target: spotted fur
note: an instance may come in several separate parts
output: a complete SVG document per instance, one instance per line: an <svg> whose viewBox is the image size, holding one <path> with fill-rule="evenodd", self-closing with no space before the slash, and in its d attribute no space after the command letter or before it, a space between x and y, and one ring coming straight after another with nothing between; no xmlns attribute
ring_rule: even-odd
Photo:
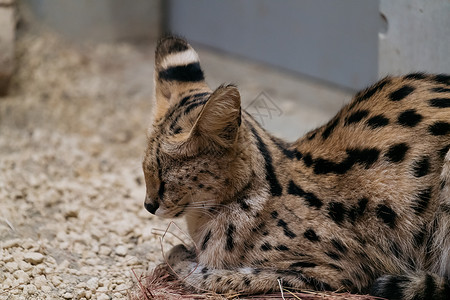
<svg viewBox="0 0 450 300"><path fill-rule="evenodd" d="M241 109L238 89L232 85L223 85L213 91L206 85L197 54L184 40L172 37L161 40L156 51L155 76L156 101L153 121L143 166L147 189L145 206L151 213L168 218L185 216L195 247L187 249L183 246L174 247L167 257L173 269L188 285L200 290L209 290L221 293L238 292L249 294L278 290L280 278L285 286L303 289L334 290L343 288L356 293L367 293L392 299L450 299L450 76L418 73L400 77L386 77L374 85L358 93L348 105L344 106L330 122L292 143L282 141L266 132L248 113Z"/></svg>

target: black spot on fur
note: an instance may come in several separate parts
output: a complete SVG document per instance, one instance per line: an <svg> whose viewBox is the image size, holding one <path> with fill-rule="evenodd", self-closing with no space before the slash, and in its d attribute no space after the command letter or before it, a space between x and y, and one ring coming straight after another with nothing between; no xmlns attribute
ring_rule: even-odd
<svg viewBox="0 0 450 300"><path fill-rule="evenodd" d="M394 228L395 226L397 214L389 207L385 205L378 205L376 210L376 214L379 219L380 219L391 228Z"/></svg>
<svg viewBox="0 0 450 300"><path fill-rule="evenodd" d="M203 92L205 93L199 93L192 95L187 96L182 99L177 106L177 108L181 107L187 104L190 104L197 101L198 100L202 99L203 100L205 96L209 95L211 93L207 92Z"/></svg>
<svg viewBox="0 0 450 300"><path fill-rule="evenodd" d="M320 237L318 236L317 235L313 229L309 229L304 232L304 237L313 242L317 242L320 241Z"/></svg>
<svg viewBox="0 0 450 300"><path fill-rule="evenodd" d="M373 285L370 294L374 296L388 299L399 300L404 299L404 294L403 287L408 280L405 276L397 276L387 275L377 279Z"/></svg>
<svg viewBox="0 0 450 300"><path fill-rule="evenodd" d="M363 215L363 213L364 213L367 206L369 200L367 198L363 198L358 201L358 207L357 211L359 215Z"/></svg>
<svg viewBox="0 0 450 300"><path fill-rule="evenodd" d="M450 144L446 146L439 150L439 155L441 159L444 159L446 155L450 150Z"/></svg>
<svg viewBox="0 0 450 300"><path fill-rule="evenodd" d="M376 162L379 156L380 152L378 149L374 148L365 148L361 149L349 149L346 151L349 157L349 160L355 163L358 163L362 165L366 168L369 168L372 164Z"/></svg>
<svg viewBox="0 0 450 300"><path fill-rule="evenodd" d="M244 276L243 281L245 286L250 286L251 282L251 281L248 277Z"/></svg>
<svg viewBox="0 0 450 300"><path fill-rule="evenodd" d="M345 287L349 289L353 289L355 286L353 282L349 279L342 279L341 282L341 284Z"/></svg>
<svg viewBox="0 0 450 300"><path fill-rule="evenodd" d="M419 160L415 162L413 168L415 178L416 177L422 177L428 174L430 166L429 158L428 156L424 156Z"/></svg>
<svg viewBox="0 0 450 300"><path fill-rule="evenodd" d="M272 250L272 245L270 243L266 242L265 243L261 245L261 250L263 251L267 251Z"/></svg>
<svg viewBox="0 0 450 300"><path fill-rule="evenodd" d="M163 200L165 189L165 182L163 181L161 181L160 184L158 191L158 196L160 200L160 201L164 201Z"/></svg>
<svg viewBox="0 0 450 300"><path fill-rule="evenodd" d="M343 268L341 268L341 267L334 264L328 264L329 267L340 272L344 271L343 270Z"/></svg>
<svg viewBox="0 0 450 300"><path fill-rule="evenodd" d="M203 70L202 72L200 65L197 61L196 63L192 63L187 65L181 66L170 67L166 69L159 72L157 77L161 80L170 81L191 82L195 82L202 81L204 80Z"/></svg>
<svg viewBox="0 0 450 300"><path fill-rule="evenodd" d="M242 209L246 211L250 210L250 206L247 202L246 200L248 192L248 191L251 187L251 182L250 182L238 193L237 204L238 202L241 208Z"/></svg>
<svg viewBox="0 0 450 300"><path fill-rule="evenodd" d="M298 186L291 180L289 183L288 188L288 194L293 195L304 198L308 205L312 207L314 207L318 209L323 205L322 201L316 197L313 193L305 192L302 188Z"/></svg>
<svg viewBox="0 0 450 300"><path fill-rule="evenodd" d="M436 285L434 279L430 274L426 274L425 282L424 299L436 299L437 293L435 294L436 289ZM450 296L450 294L446 294L446 298Z"/></svg>
<svg viewBox="0 0 450 300"><path fill-rule="evenodd" d="M252 229L253 230L251 231L255 233L261 231L265 226L266 225L265 222L262 222L260 223L255 227Z"/></svg>
<svg viewBox="0 0 450 300"><path fill-rule="evenodd" d="M349 108L349 109L353 108L356 103L359 103L367 100L375 94L383 89L384 86L390 82L390 78L385 78L380 81L374 85L358 93L357 94L355 98L354 102L352 102Z"/></svg>
<svg viewBox="0 0 450 300"><path fill-rule="evenodd" d="M438 108L446 108L450 107L450 98L433 98L435 99L430 99L429 102L430 106ZM449 92L450 92L450 89L445 89Z"/></svg>
<svg viewBox="0 0 450 300"><path fill-rule="evenodd" d="M334 260L339 260L341 259L340 255L335 252L325 252L326 255Z"/></svg>
<svg viewBox="0 0 450 300"><path fill-rule="evenodd" d="M309 140L313 140L315 137L317 133L317 131L314 131L307 134L307 139Z"/></svg>
<svg viewBox="0 0 450 300"><path fill-rule="evenodd" d="M436 136L445 135L449 133L450 133L450 123L442 121L438 121L429 126L429 128L428 129L431 134Z"/></svg>
<svg viewBox="0 0 450 300"><path fill-rule="evenodd" d="M338 163L322 158L318 158L314 160L314 170L315 174L325 174L329 173L344 174L350 170L355 164L360 164L367 168L368 168L378 159L380 151L375 148L367 148L363 149L346 149L347 156L344 160Z"/></svg>
<svg viewBox="0 0 450 300"><path fill-rule="evenodd" d="M306 166L309 167L313 164L313 160L311 154L308 153L303 156L303 160Z"/></svg>
<svg viewBox="0 0 450 300"><path fill-rule="evenodd" d="M414 127L423 119L422 115L418 114L415 109L409 109L399 114L397 121L400 125L407 127Z"/></svg>
<svg viewBox="0 0 450 300"><path fill-rule="evenodd" d="M399 101L403 99L413 92L415 89L415 88L409 85L406 85L393 92L389 95L390 100L393 101Z"/></svg>
<svg viewBox="0 0 450 300"><path fill-rule="evenodd" d="M428 77L425 73L420 73L420 72L418 73L412 73L405 76L403 77L406 79L411 79L420 80L424 79Z"/></svg>
<svg viewBox="0 0 450 300"><path fill-rule="evenodd" d="M404 158L406 154L409 149L409 146L405 143L398 143L400 144L395 144L390 147L389 148L387 154L386 152L386 157L392 162L397 163L401 162Z"/></svg>
<svg viewBox="0 0 450 300"><path fill-rule="evenodd" d="M293 195L300 197L303 197L305 193L305 191L301 188L298 186L291 180L289 183L288 188L288 194ZM275 218L279 215L278 214L275 210L276 216L274 217L272 213L272 216L274 218ZM275 212L271 212L273 213Z"/></svg>
<svg viewBox="0 0 450 300"><path fill-rule="evenodd" d="M343 204L339 202L330 202L328 206L328 213L331 219L337 223L337 224L341 224L343 222L345 214L346 214L346 210Z"/></svg>
<svg viewBox="0 0 450 300"><path fill-rule="evenodd" d="M272 196L282 196L282 187L279 182L276 176L272 161L272 157L270 153L267 148L266 144L264 143L254 127L250 127L252 132L257 141L257 146L265 161L266 179L269 183Z"/></svg>
<svg viewBox="0 0 450 300"><path fill-rule="evenodd" d="M429 188L419 191L418 195L417 196L416 203L414 203L413 208L414 209L416 214L418 215L424 212L428 206L431 199L432 192L432 188L430 186Z"/></svg>
<svg viewBox="0 0 450 300"><path fill-rule="evenodd" d="M347 117L345 121L345 125L348 125L353 123L357 123L359 122L368 115L369 111L367 110L360 110L353 113L349 116Z"/></svg>
<svg viewBox="0 0 450 300"><path fill-rule="evenodd" d="M439 74L435 76L434 79L435 82L442 84L450 85L450 75L443 74Z"/></svg>
<svg viewBox="0 0 450 300"><path fill-rule="evenodd" d="M318 265L312 262L297 262L292 264L288 267L291 268L310 268L315 267Z"/></svg>
<svg viewBox="0 0 450 300"><path fill-rule="evenodd" d="M279 219L277 225L283 228L284 235L292 239L296 237L296 234L290 230L287 224L283 219Z"/></svg>
<svg viewBox="0 0 450 300"><path fill-rule="evenodd" d="M372 117L367 120L367 125L374 129L378 128L383 127L389 124L389 119L385 117L382 115L377 115Z"/></svg>
<svg viewBox="0 0 450 300"><path fill-rule="evenodd" d="M226 234L226 245L225 249L228 251L232 251L234 247L234 243L233 236L235 231L235 227L233 224L229 224Z"/></svg>
<svg viewBox="0 0 450 300"><path fill-rule="evenodd" d="M349 210L348 214L350 221L354 224L357 218L363 215L367 206L368 200L367 198L363 198L359 200L357 205L353 207Z"/></svg>
<svg viewBox="0 0 450 300"><path fill-rule="evenodd" d="M201 250L203 251L207 248L208 242L211 236L211 230L209 230L207 234L206 234L204 238L201 246Z"/></svg>
<svg viewBox="0 0 450 300"><path fill-rule="evenodd" d="M342 253L346 253L347 251L347 247L340 241L336 239L332 239L331 242L333 246L338 252Z"/></svg>
<svg viewBox="0 0 450 300"><path fill-rule="evenodd" d="M436 87L431 89L432 92L443 93L450 93L450 88Z"/></svg>
<svg viewBox="0 0 450 300"><path fill-rule="evenodd" d="M314 195L313 193L308 192L306 193L305 193L303 197L306 201L307 203L310 207L314 207L318 209L320 209L323 204L321 200Z"/></svg>
<svg viewBox="0 0 450 300"><path fill-rule="evenodd" d="M271 139L277 147L278 149L282 151L282 152L287 158L292 159L296 158L297 159L301 159L302 155L298 150L294 149L293 150L289 149L289 144L283 141L273 137L271 137Z"/></svg>
<svg viewBox="0 0 450 300"><path fill-rule="evenodd" d="M323 139L327 139L334 130L336 126L337 126L339 122L339 118L336 118L336 119L332 121L327 125L322 134Z"/></svg>
<svg viewBox="0 0 450 300"><path fill-rule="evenodd" d="M401 250L399 245L396 242L392 241L390 243L390 249L393 254L396 258L400 258L401 254Z"/></svg>
<svg viewBox="0 0 450 300"><path fill-rule="evenodd" d="M289 251L289 248L285 245L279 245L275 247L276 250L281 251Z"/></svg>
<svg viewBox="0 0 450 300"><path fill-rule="evenodd" d="M183 129L179 126L177 126L173 131L174 134L179 134L182 130Z"/></svg>
<svg viewBox="0 0 450 300"><path fill-rule="evenodd" d="M278 212L276 211L272 211L271 213L271 217L275 219L278 217Z"/></svg>
<svg viewBox="0 0 450 300"><path fill-rule="evenodd" d="M207 267L203 267L201 270L201 273L204 274L208 272L208 268Z"/></svg>

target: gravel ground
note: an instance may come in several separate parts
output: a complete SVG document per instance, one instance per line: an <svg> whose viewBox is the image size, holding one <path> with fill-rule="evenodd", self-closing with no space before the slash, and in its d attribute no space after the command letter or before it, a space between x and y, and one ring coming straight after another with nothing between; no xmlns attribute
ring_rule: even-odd
<svg viewBox="0 0 450 300"><path fill-rule="evenodd" d="M145 145L146 128L150 121L152 82L153 45L134 47L127 44L79 46L71 45L49 34L40 36L25 35L19 39L17 47L19 66L9 97L0 100L0 299L126 299L139 274L161 261L161 243L158 235L152 233L152 228L166 229L168 223L154 218L142 208L145 191L141 169L141 159ZM164 241L167 247L176 242L168 237Z"/></svg>
<svg viewBox="0 0 450 300"><path fill-rule="evenodd" d="M141 168L147 128L150 123L154 45L106 44L76 46L49 33L37 35L22 34L17 43L18 69L13 81L10 96L0 99L0 299L116 299L127 298L137 289L141 274L162 261L161 244L166 249L180 241L168 234L161 243L160 238L169 225L168 221L155 218L143 209L145 190ZM347 94L333 89L324 89L321 85L301 82L289 75L283 75L260 65L233 59L206 51L199 51L211 86L216 86L223 82L236 82L240 87L245 105L263 90L274 97L284 113L284 119L274 120L285 127L291 118L302 129L300 133L292 132L297 136L330 117L346 99ZM300 97L310 104L309 109L296 110L296 100ZM169 227L183 237L183 222L177 221L181 228ZM331 100L317 101L317 97Z"/></svg>

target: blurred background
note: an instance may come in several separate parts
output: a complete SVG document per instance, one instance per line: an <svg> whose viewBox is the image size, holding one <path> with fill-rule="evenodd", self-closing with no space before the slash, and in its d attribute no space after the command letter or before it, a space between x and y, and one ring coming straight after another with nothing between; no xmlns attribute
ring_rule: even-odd
<svg viewBox="0 0 450 300"><path fill-rule="evenodd" d="M141 167L146 141L146 132L151 122L154 50L158 37L170 33L184 36L197 50L208 82L213 89L223 83L236 83L241 93L242 104L263 126L280 137L292 141L327 121L359 90L388 74L398 75L413 72L450 73L450 0L288 0L280 1L258 0L132 0L0 0L0 299L10 299L8 295L20 295L34 299L125 299L137 271L161 262L161 241L152 228L166 229L168 222L153 217L143 209L145 190ZM24 253L41 252L34 266L24 259ZM179 241L166 236L166 249Z"/></svg>
<svg viewBox="0 0 450 300"><path fill-rule="evenodd" d="M365 87L383 76L390 74L396 75L419 71L438 73L450 72L450 0L343 0L339 1L327 0L293 0L280 3L267 0L228 1L212 0L136 0L129 2L118 0L24 0L15 2L11 0L0 0L2 11L11 10L7 7L20 7L20 18L28 21L28 31L48 31L73 44L129 44L137 49L149 46L148 54L153 51L149 45L162 35L172 33L185 37L196 47L207 52L204 65L208 78L215 85L223 81L239 82L249 80L258 85L259 92L267 92L264 96L271 98L285 118L281 121L271 115L266 121L268 128L289 139L294 139L307 129L322 123L348 99L352 92ZM17 17L8 19L4 11L0 18L4 24L0 30L3 41L0 46L12 53L11 34ZM286 84L284 77L281 84L273 78L267 81L260 81L271 73L289 77L293 84ZM243 99L246 104L259 97L258 90ZM295 122L297 130L291 131L292 126L282 126L291 121ZM264 68L264 72L251 73L250 69ZM13 73L11 63L3 73ZM243 68L242 63L250 62L252 67ZM314 89L309 87L320 87L320 92ZM311 106L312 113L305 112ZM329 90L334 96L323 92Z"/></svg>

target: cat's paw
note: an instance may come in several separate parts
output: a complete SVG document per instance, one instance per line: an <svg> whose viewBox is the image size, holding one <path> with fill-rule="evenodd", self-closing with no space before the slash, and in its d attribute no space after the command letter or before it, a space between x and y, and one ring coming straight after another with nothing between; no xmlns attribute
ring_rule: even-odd
<svg viewBox="0 0 450 300"><path fill-rule="evenodd" d="M194 249L188 249L182 244L180 244L175 246L168 252L167 257L167 263L172 266L178 264L183 261L187 261L194 262L196 261L196 255Z"/></svg>

